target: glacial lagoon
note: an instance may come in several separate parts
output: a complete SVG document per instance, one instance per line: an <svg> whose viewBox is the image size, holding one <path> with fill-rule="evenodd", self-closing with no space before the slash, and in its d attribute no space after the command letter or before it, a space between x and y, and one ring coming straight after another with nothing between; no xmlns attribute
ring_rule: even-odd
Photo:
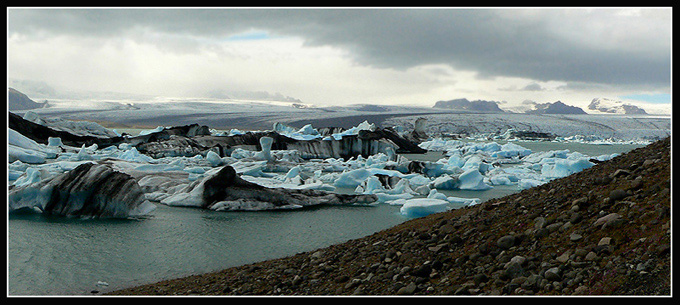
<svg viewBox="0 0 680 305"><path fill-rule="evenodd" d="M245 212L221 212L191 208L173 207L157 204L157 208L148 216L136 219L87 219L47 216L35 213L11 213L8 217L8 295L92 295L122 288L190 275L214 271L264 260L280 258L321 248L370 235L408 220L400 211L400 206L382 203L368 206L319 206L294 210ZM536 142L514 142L535 152L567 149L591 156L626 152L643 145L627 144L604 145L577 143ZM465 190L441 190L445 195L465 198L478 198L482 201L520 191L517 185L497 185L492 189L483 191ZM424 155L406 155L408 159L436 161L442 157L442 152L430 152ZM352 193L355 189L337 189L336 192Z"/></svg>

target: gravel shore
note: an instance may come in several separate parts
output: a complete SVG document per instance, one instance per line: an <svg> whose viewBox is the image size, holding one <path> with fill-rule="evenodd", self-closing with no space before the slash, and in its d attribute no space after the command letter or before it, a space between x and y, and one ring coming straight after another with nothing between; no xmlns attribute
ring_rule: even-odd
<svg viewBox="0 0 680 305"><path fill-rule="evenodd" d="M366 237L289 257L236 267L216 272L175 279L111 292L105 295L240 295L269 296L282 295L333 296L356 295L387 296L416 295L653 295L671 296L671 187L670 138L666 138L564 178L501 198L490 200L474 206L415 219Z"/></svg>

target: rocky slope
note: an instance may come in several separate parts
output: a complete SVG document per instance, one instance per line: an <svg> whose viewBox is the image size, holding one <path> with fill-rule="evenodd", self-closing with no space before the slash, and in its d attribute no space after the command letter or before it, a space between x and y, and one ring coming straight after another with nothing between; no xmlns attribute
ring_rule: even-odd
<svg viewBox="0 0 680 305"><path fill-rule="evenodd" d="M502 198L490 200L479 205L415 219L369 236L310 252L300 253L290 257L251 264L212 273L171 280L112 292L111 295L670 295L671 227L670 138L666 138L570 176Z"/></svg>

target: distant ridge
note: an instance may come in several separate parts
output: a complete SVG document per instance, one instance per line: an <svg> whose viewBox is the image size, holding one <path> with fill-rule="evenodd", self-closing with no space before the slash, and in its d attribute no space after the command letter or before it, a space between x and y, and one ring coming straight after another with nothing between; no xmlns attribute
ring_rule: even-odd
<svg viewBox="0 0 680 305"><path fill-rule="evenodd" d="M448 109L475 111L486 112L502 113L506 112L499 108L498 103L491 101L480 100L470 101L465 98L460 99L456 99L447 101L440 101L436 102L433 108Z"/></svg>
<svg viewBox="0 0 680 305"><path fill-rule="evenodd" d="M557 102L551 103L535 104L534 109L526 111L526 113L533 114L588 114L584 110L578 107L567 105L559 101L555 101Z"/></svg>
<svg viewBox="0 0 680 305"><path fill-rule="evenodd" d="M647 114L647 112L642 108L629 104L627 104L621 101L618 101L605 98L596 98L591 101L587 109L605 113L624 114Z"/></svg>
<svg viewBox="0 0 680 305"><path fill-rule="evenodd" d="M31 100L28 96L17 90L13 88L8 88L8 110L27 110L39 108L43 108L45 104L43 103L38 103Z"/></svg>

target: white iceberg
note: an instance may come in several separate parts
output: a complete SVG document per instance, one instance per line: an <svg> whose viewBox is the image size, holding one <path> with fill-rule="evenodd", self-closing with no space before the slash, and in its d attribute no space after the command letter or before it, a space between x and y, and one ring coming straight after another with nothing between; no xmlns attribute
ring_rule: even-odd
<svg viewBox="0 0 680 305"><path fill-rule="evenodd" d="M488 190L494 187L487 185L484 181L484 177L478 170L474 169L470 169L463 173L458 178L460 182L459 189L464 190Z"/></svg>
<svg viewBox="0 0 680 305"><path fill-rule="evenodd" d="M448 206L448 201L439 199L421 198L415 198L411 199L403 200L403 204L400 209L400 213L405 216L414 218L421 217L436 213L444 212L450 209Z"/></svg>

